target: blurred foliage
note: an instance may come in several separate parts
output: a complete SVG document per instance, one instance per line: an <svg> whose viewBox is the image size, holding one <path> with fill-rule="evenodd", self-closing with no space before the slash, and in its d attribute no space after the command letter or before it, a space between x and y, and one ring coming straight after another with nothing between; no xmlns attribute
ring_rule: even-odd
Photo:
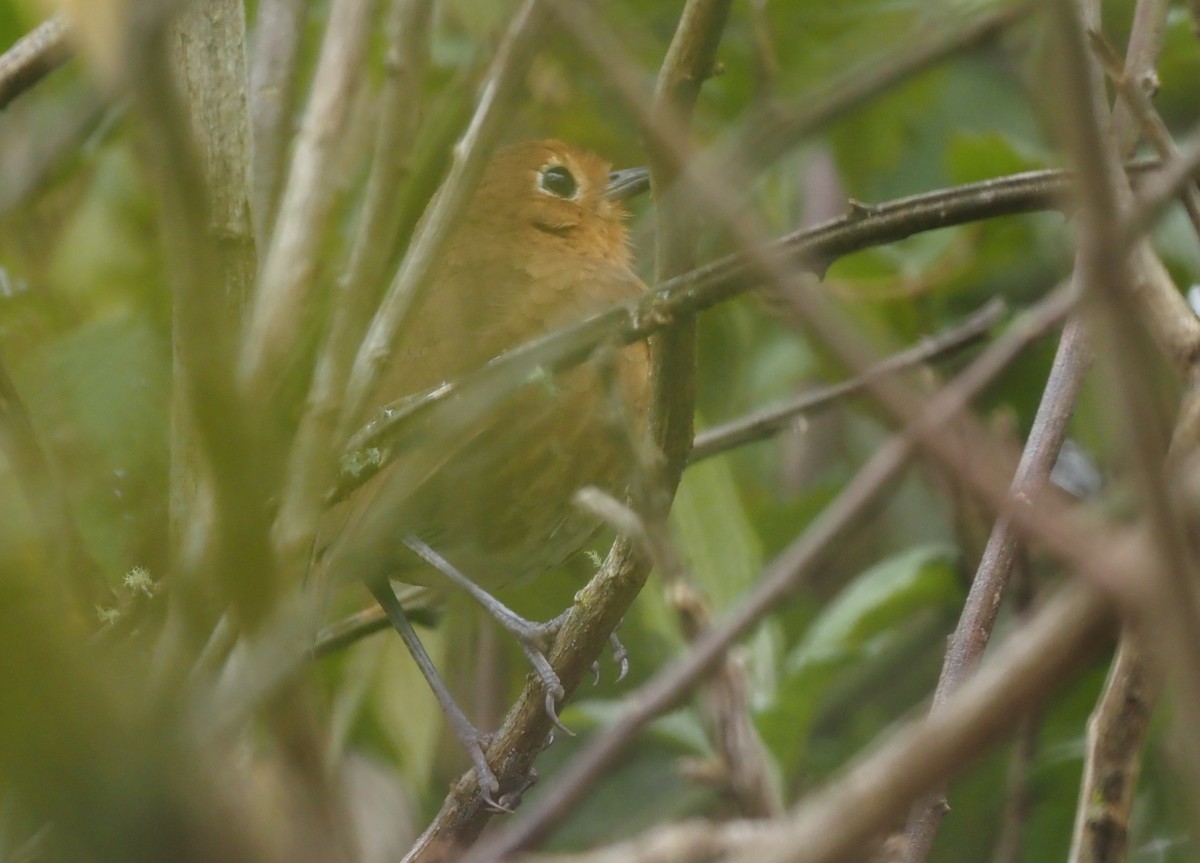
<svg viewBox="0 0 1200 863"><path fill-rule="evenodd" d="M24 158L47 149L65 112L82 112L87 73L74 63L0 116L0 349L67 493L89 553L115 588L134 566L162 578L168 570L171 355L169 283L136 120L117 102L76 133L41 174ZM856 536L821 566L798 597L761 626L744 644L755 717L789 798L826 780L897 719L923 709L970 573L959 548L953 506L936 475L914 468ZM849 197L871 202L1056 163L1041 98L1044 40L1041 23L1022 23L996 41L923 72L804 139L758 176L746 194L779 234L837 216ZM718 617L737 604L769 560L816 518L888 432L868 406L850 399L783 434L691 469L680 488L670 525L689 567ZM1014 217L922 235L838 261L823 281L880 351L894 350L946 326L998 294L1016 311L1062 279L1069 267L1069 224L1054 213ZM839 78L989 4L959 0L764 0L736 4L721 50L722 71L702 92L696 126L707 141L734 129L767 100L801 104ZM313 667L310 674L331 760L368 764L397 790L413 826L434 811L466 761L446 737L436 704L396 639L376 635ZM701 316L698 415L716 423L842 374L777 305L750 295ZM670 819L722 811L718 793L679 770L680 762L713 755L694 704L661 719L557 836L562 847L614 839ZM507 0L445 0L437 3L417 162L426 169L398 194L410 227L439 180L482 71L515 4ZM643 161L640 133L603 78L565 39L553 38L535 61L504 137L556 136L591 147L623 167ZM1099 666L1065 689L1041 719L1022 861L1062 860L1076 801L1085 720L1103 679ZM452 603L439 627L421 633L486 727L497 724L528 671L516 647L481 635L476 616ZM685 640L658 583L652 581L622 629L634 668L623 684L603 662L600 685L582 691L563 716L582 736L613 721L615 701L685 647ZM999 752L969 770L950 790L951 810L933 860L987 859L998 833L1004 800L1005 754ZM1158 734L1137 808L1134 860L1194 860ZM1183 8L1171 16L1158 101L1171 127L1182 133L1200 114L1199 50ZM347 154L338 235L328 238L327 282L336 278L354 230L383 59L376 41L368 91L347 134ZM678 0L615 0L602 8L650 86L677 21ZM1002 411L1023 435L1037 406L1054 345L1048 341L1025 354L978 402L985 418ZM36 559L39 537L8 464L0 459L0 548L3 561ZM518 611L546 619L565 607L592 567L584 556L569 570L503 594ZM1173 274L1185 287L1200 280L1200 256L1186 221L1173 213L1156 236ZM1103 470L1113 466L1102 403L1086 397L1075 419L1076 435ZM8 45L37 20L31 3L0 0L0 41ZM303 73L310 75L329 3L310 4ZM1105 3L1108 38L1123 45L1132 2ZM634 224L642 273L652 269L645 201ZM543 776L570 758L581 740L561 740L541 758ZM21 841L20 818L0 821L0 860ZM704 233L697 239L702 260L728 252L721 237ZM1040 560L1032 577L1040 587L1059 576ZM945 377L965 361L960 356L940 368Z"/></svg>

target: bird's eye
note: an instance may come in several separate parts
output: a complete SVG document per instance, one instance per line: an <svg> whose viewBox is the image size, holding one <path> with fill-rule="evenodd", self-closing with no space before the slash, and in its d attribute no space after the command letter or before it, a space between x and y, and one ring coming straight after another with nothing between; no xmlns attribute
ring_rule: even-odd
<svg viewBox="0 0 1200 863"><path fill-rule="evenodd" d="M539 174L539 187L542 191L560 198L569 199L574 197L578 188L576 180L568 168L560 165L554 165L544 168Z"/></svg>

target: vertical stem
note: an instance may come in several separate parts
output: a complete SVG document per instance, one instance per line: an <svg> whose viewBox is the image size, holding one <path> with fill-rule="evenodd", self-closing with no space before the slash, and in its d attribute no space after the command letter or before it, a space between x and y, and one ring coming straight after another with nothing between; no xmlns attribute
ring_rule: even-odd
<svg viewBox="0 0 1200 863"><path fill-rule="evenodd" d="M269 418L277 409L279 379L292 355L315 288L322 240L333 210L337 173L335 166L338 147L363 70L375 0L336 0L332 3L328 24L308 102L281 197L277 219L264 255L259 283L240 352L238 382L247 401Z"/></svg>
<svg viewBox="0 0 1200 863"><path fill-rule="evenodd" d="M933 701L933 711L940 709L974 672L990 639L1012 568L1021 548L1011 516L1002 515L995 524L975 575L959 621L951 637ZM1091 357L1083 321L1075 316L1064 329L1032 428L1011 487L1010 496L1034 498L1050 474L1065 436ZM947 811L944 786L925 796L914 806L907 825L906 861L916 863L928 857L941 820Z"/></svg>
<svg viewBox="0 0 1200 863"><path fill-rule="evenodd" d="M171 29L171 53L208 200L207 231L215 251L216 277L208 290L215 290L224 332L231 335L240 330L242 313L252 293L256 263L247 196L249 173L249 134L244 57L246 36L243 5L239 0L216 0L188 5ZM211 477L206 477L190 404L185 388L175 386L172 403L171 492L172 534L177 545L185 541L185 535L208 522L211 502ZM194 323L182 319L187 307L177 303L174 308L175 379L182 377L180 347Z"/></svg>
<svg viewBox="0 0 1200 863"><path fill-rule="evenodd" d="M250 102L252 137L251 209L260 253L265 250L272 232L286 161L287 146L299 82L298 65L304 25L308 4L302 0L259 0L255 25L250 74Z"/></svg>
<svg viewBox="0 0 1200 863"><path fill-rule="evenodd" d="M431 0L393 0L388 18L387 77L380 99L382 115L377 130L371 173L347 269L338 283L332 309L333 321L316 363L305 412L293 445L284 481L283 502L275 525L274 544L285 568L296 566L297 558L307 552L320 515L323 494L333 483L342 441L334 439L343 391L355 350L370 317L378 283L384 273L401 214L396 193L402 186L418 125L422 82L427 61L432 9Z"/></svg>

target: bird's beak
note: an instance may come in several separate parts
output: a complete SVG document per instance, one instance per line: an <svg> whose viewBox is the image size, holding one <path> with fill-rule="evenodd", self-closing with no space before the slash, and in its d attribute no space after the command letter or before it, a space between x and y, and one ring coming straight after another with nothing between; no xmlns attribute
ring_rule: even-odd
<svg viewBox="0 0 1200 863"><path fill-rule="evenodd" d="M649 190L650 182L649 172L647 168L640 167L619 170L610 172L604 196L611 201L624 201L635 197Z"/></svg>

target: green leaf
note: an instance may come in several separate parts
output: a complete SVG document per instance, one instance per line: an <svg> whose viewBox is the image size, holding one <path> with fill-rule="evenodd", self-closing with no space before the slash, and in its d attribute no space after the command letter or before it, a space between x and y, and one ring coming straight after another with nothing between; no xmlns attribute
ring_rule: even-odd
<svg viewBox="0 0 1200 863"><path fill-rule="evenodd" d="M948 174L954 183L968 183L1046 167L1044 154L1033 152L1033 148L1024 146L1022 141L995 131L980 133L955 133L950 136L947 149Z"/></svg>
<svg viewBox="0 0 1200 863"><path fill-rule="evenodd" d="M706 595L716 616L739 603L760 577L763 566L762 545L744 504L729 461L713 458L693 466L685 473L672 507L671 525L694 579ZM774 687L780 653L778 623L766 620L747 640L746 659L754 699L760 692Z"/></svg>
<svg viewBox="0 0 1200 863"><path fill-rule="evenodd" d="M908 615L924 608L942 606L958 601L960 592L954 569L955 553L950 547L940 544L930 544L911 549L876 565L861 575L844 590L814 623L804 642L788 661L788 673L794 673L823 656L850 652L863 648L870 639L884 632Z"/></svg>
<svg viewBox="0 0 1200 863"><path fill-rule="evenodd" d="M672 509L671 523L693 576L709 598L714 609L724 609L734 603L757 578L762 568L762 550L757 536L747 515L729 465L724 459L709 459L694 466L685 473Z"/></svg>
<svg viewBox="0 0 1200 863"><path fill-rule="evenodd" d="M759 715L759 726L769 747L777 754L785 775L791 775L802 758L813 721L833 684L851 667L867 662L880 655L908 622L920 611L956 606L962 593L955 573L955 552L945 544L920 545L879 563L854 579L817 618L786 662L785 671L774 702Z"/></svg>

